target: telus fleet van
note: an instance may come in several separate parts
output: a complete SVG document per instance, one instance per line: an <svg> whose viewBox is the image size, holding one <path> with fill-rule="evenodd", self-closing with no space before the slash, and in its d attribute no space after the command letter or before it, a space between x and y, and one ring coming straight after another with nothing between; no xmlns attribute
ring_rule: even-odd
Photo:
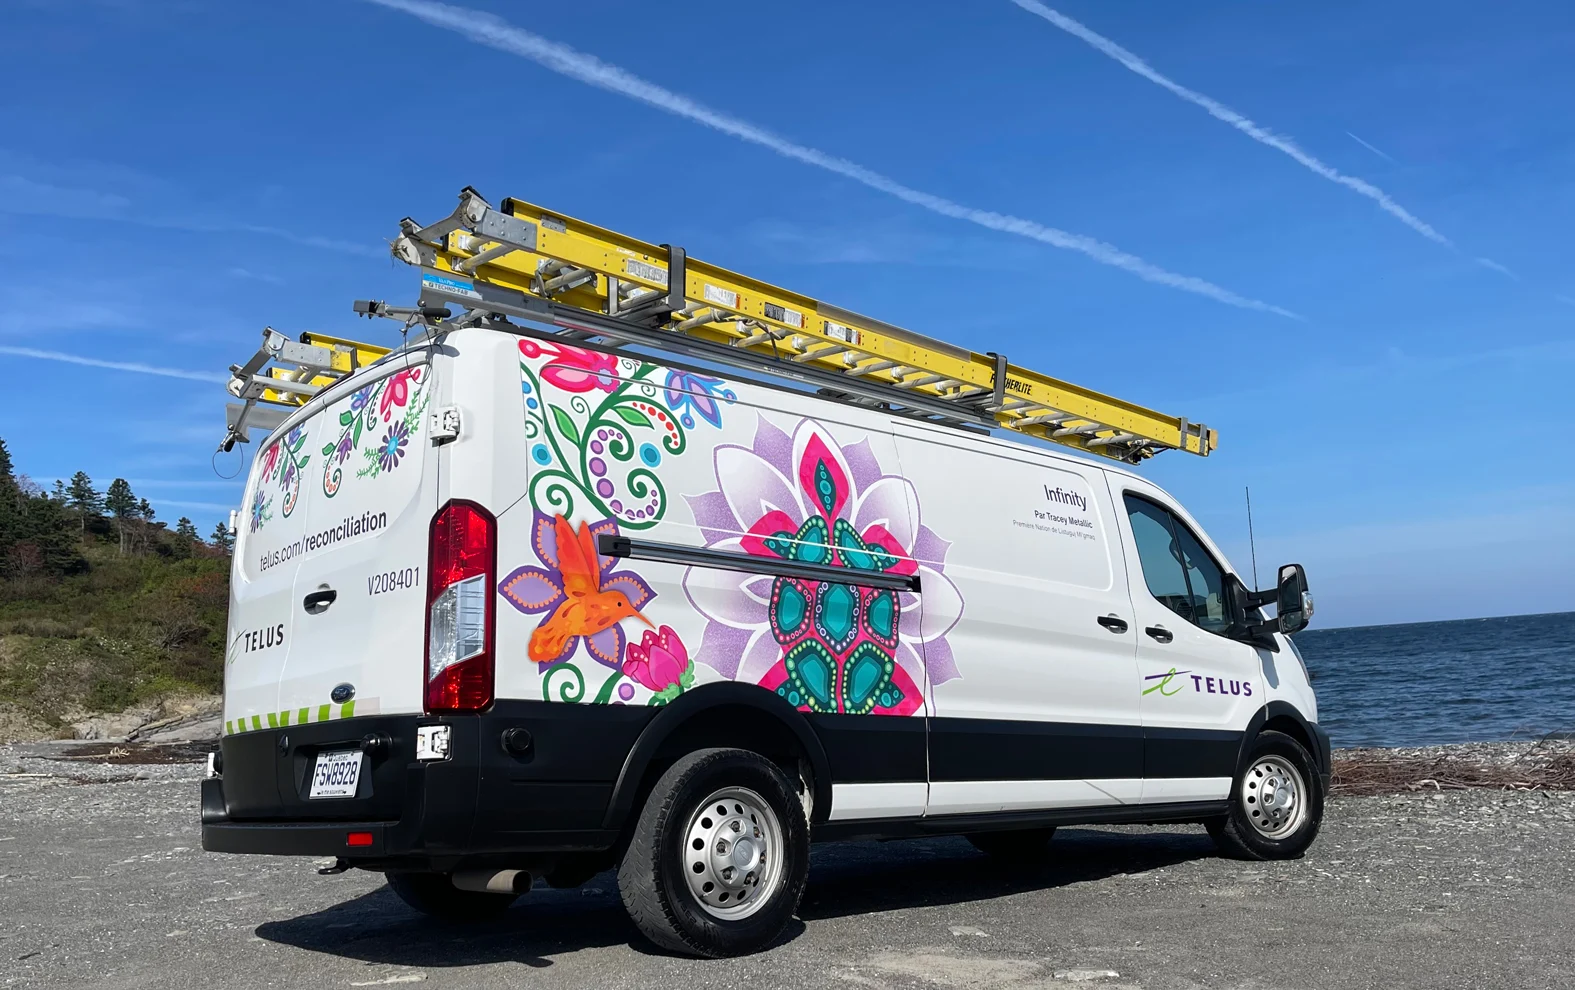
<svg viewBox="0 0 1575 990"><path fill-rule="evenodd" d="M1299 856L1319 831L1330 753L1306 671L1290 638L1312 612L1301 568L1284 567L1274 592L1251 593L1193 518L1167 492L1117 466L792 383L764 381L654 349L606 320L545 329L503 324L496 299L465 321L434 312L437 297L481 293L483 277L429 269L411 343L311 393L258 447L235 545L222 748L202 792L206 850L338 857L339 867L381 871L404 901L436 916L483 917L505 909L535 878L570 887L611 866L635 924L661 947L708 956L754 951L775 939L798 906L812 840L963 834L984 852L1022 862L1041 855L1058 824L1203 822L1227 854L1261 859Z"/></svg>

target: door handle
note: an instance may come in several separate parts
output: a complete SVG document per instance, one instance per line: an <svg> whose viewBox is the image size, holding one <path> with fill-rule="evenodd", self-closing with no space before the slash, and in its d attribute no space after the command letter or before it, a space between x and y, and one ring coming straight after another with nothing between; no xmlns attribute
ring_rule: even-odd
<svg viewBox="0 0 1575 990"><path fill-rule="evenodd" d="M1097 617L1096 621L1101 625L1114 633L1120 634L1126 632L1129 624L1118 616L1112 614Z"/></svg>
<svg viewBox="0 0 1575 990"><path fill-rule="evenodd" d="M337 599L337 592L331 589L309 592L303 599L302 603L305 610L308 614L319 614L325 611Z"/></svg>
<svg viewBox="0 0 1575 990"><path fill-rule="evenodd" d="M1164 627L1156 625L1145 628L1145 633L1160 643L1168 643L1172 641L1174 637L1172 633Z"/></svg>

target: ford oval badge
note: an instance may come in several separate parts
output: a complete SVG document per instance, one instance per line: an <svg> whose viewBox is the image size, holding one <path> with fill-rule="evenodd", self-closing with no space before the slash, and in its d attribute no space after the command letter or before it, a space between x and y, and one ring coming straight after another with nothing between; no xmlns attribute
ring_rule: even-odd
<svg viewBox="0 0 1575 990"><path fill-rule="evenodd" d="M353 685L348 683L341 683L333 688L330 696L332 701L337 704L342 704L351 700L355 695L355 689Z"/></svg>

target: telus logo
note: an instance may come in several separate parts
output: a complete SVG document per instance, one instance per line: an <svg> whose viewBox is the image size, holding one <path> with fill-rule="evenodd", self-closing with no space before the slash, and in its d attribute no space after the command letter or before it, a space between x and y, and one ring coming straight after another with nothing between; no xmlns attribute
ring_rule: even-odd
<svg viewBox="0 0 1575 990"><path fill-rule="evenodd" d="M1045 497L1051 501L1066 505L1073 505L1082 510L1086 511L1087 505L1086 498L1078 493L1065 491L1059 487L1052 488L1048 485L1043 485Z"/></svg>
<svg viewBox="0 0 1575 990"><path fill-rule="evenodd" d="M1195 693L1228 696L1253 697L1253 688L1250 680L1230 680L1194 674L1172 668L1166 672L1146 675L1143 680L1148 686L1141 693L1145 696L1156 693L1170 698L1185 689L1187 679L1192 680Z"/></svg>
<svg viewBox="0 0 1575 990"><path fill-rule="evenodd" d="M284 641L284 623L280 623L259 630L243 631L238 637L244 645L243 653L267 649L282 645Z"/></svg>

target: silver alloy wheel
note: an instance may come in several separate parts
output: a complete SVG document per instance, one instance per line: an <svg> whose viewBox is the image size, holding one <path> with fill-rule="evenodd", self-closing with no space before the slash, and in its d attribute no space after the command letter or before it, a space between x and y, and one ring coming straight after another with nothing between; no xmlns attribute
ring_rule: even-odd
<svg viewBox="0 0 1575 990"><path fill-rule="evenodd" d="M1306 787L1301 775L1294 765L1283 757L1271 755L1260 758L1252 765L1244 776L1240 790L1240 800L1248 821L1259 834L1270 839L1284 838L1297 830L1306 818Z"/></svg>
<svg viewBox="0 0 1575 990"><path fill-rule="evenodd" d="M782 883L784 839L781 824L768 803L758 793L742 787L727 787L714 792L691 813L682 851L684 874L692 893L703 909L717 919L735 921L751 916L770 900Z"/></svg>

